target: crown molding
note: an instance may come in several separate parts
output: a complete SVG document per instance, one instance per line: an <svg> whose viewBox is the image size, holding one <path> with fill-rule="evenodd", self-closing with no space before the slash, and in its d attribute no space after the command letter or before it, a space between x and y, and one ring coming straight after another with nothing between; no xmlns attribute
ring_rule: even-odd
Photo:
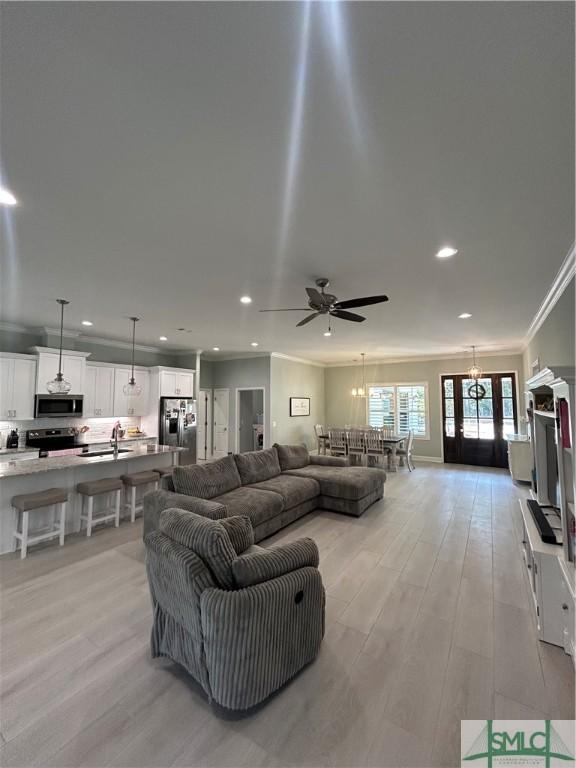
<svg viewBox="0 0 576 768"><path fill-rule="evenodd" d="M325 368L328 364L320 362L281 353L272 352L270 357L286 360L293 362L309 365L322 368Z"/></svg>
<svg viewBox="0 0 576 768"><path fill-rule="evenodd" d="M32 346L30 348L32 352L39 354L59 354L61 349L51 347L39 346ZM68 356L72 356L88 358L92 354L88 352L76 350L63 349L62 353Z"/></svg>
<svg viewBox="0 0 576 768"><path fill-rule="evenodd" d="M397 357L383 358L366 361L366 367L373 365L381 365L403 363L469 359L471 353L467 351L453 353L441 353L434 355L418 355ZM483 351L476 350L476 358L502 357L522 354L522 348L519 346L505 349L500 348L492 350L487 349ZM360 360L355 361L330 363L324 364L329 368L352 367L360 367L362 364Z"/></svg>
<svg viewBox="0 0 576 768"><path fill-rule="evenodd" d="M571 280L576 273L576 244L572 244L570 249L538 310L535 315L524 339L522 347L525 350L565 291Z"/></svg>
<svg viewBox="0 0 576 768"><path fill-rule="evenodd" d="M55 328L43 326L34 330L36 331L34 332L49 335L53 335L60 336L60 328ZM77 338L81 336L81 332L71 330L63 329L62 334L63 338Z"/></svg>
<svg viewBox="0 0 576 768"><path fill-rule="evenodd" d="M77 339L83 343L85 343L124 349L132 349L132 343L127 341L115 340L102 337L97 337L85 335L80 333ZM138 344L134 345L135 350L142 351L169 354L173 354L175 350L164 347L162 348Z"/></svg>

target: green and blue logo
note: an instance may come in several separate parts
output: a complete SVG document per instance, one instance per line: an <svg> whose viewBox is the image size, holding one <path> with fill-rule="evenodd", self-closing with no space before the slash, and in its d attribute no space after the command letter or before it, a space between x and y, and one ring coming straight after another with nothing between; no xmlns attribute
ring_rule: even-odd
<svg viewBox="0 0 576 768"><path fill-rule="evenodd" d="M500 765L531 766L540 766L547 768L559 764L555 761L566 761L561 765L574 765L574 756L555 728L552 720L536 721L501 721L488 720L475 722L485 723L479 734L466 752L462 754L462 765L474 761L482 761L479 765L489 768ZM506 725L506 729L497 726L498 721ZM464 723L472 721L462 721L462 734L464 737ZM509 727L514 723L514 729Z"/></svg>

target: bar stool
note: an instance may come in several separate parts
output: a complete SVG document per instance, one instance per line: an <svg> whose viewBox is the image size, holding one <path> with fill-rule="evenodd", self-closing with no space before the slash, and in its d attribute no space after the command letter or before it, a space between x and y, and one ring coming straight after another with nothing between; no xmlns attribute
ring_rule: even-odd
<svg viewBox="0 0 576 768"><path fill-rule="evenodd" d="M153 485L155 490L157 490L160 476L158 472L154 470L150 470L131 474L127 474L120 476L125 487L127 496L128 487L130 490L130 501L126 501L124 505L125 509L130 511L131 522L135 522L136 512L142 511L143 507L143 503L136 504L136 490L138 486Z"/></svg>
<svg viewBox="0 0 576 768"><path fill-rule="evenodd" d="M14 536L17 542L21 542L21 560L27 556L27 549L29 545L58 536L60 545L64 546L66 506L68 499L68 492L62 488L52 488L34 493L17 495L12 498L12 506L18 514L18 519ZM33 536L29 536L29 512L46 507L55 507L59 505L59 520L56 522L54 513L50 529ZM20 522L20 532L18 529Z"/></svg>
<svg viewBox="0 0 576 768"><path fill-rule="evenodd" d="M159 474L160 478L162 478L168 475L172 475L173 474L174 466L169 466L171 467L162 467L154 468L153 472L154 471Z"/></svg>
<svg viewBox="0 0 576 768"><path fill-rule="evenodd" d="M82 507L80 519L86 522L86 530L87 538L91 536L93 526L107 521L113 519L115 520L115 527L119 527L120 517L121 493L123 485L121 478L113 477L115 478L103 478L98 480L79 483L76 487L77 492L82 496ZM94 504L94 497L103 494L110 494L115 493L114 506L110 506L98 511L97 516L94 516L93 506Z"/></svg>

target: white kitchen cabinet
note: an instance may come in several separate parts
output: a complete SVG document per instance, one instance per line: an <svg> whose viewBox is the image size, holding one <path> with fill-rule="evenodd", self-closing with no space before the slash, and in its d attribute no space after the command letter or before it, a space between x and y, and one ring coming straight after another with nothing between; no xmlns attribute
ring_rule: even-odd
<svg viewBox="0 0 576 768"><path fill-rule="evenodd" d="M160 396L171 397L185 397L189 398L194 396L194 372L190 371L183 371L179 372L167 370L160 370Z"/></svg>
<svg viewBox="0 0 576 768"><path fill-rule="evenodd" d="M71 384L70 395L84 394L84 381L87 353L74 352L67 350L62 353L62 371L64 378ZM47 348L37 348L38 358L36 389L37 394L47 394L47 383L55 378L58 372L59 364L59 355L58 350Z"/></svg>
<svg viewBox="0 0 576 768"><path fill-rule="evenodd" d="M148 412L149 390L149 372L145 369L137 368L134 375L137 384L141 387L141 394L138 396L128 396L124 394L123 389L124 385L129 382L131 375L131 370L128 368L116 368L114 379L114 416L118 417L127 416L145 416Z"/></svg>
<svg viewBox="0 0 576 768"><path fill-rule="evenodd" d="M30 357L22 356L0 356L0 419L6 420L10 419L27 420L34 418L34 401L36 377L36 360Z"/></svg>
<svg viewBox="0 0 576 768"><path fill-rule="evenodd" d="M115 390L114 386L115 376L115 369L111 366L101 366L87 363L85 373L84 402L83 413L84 417L111 417L115 415L114 410L114 398Z"/></svg>

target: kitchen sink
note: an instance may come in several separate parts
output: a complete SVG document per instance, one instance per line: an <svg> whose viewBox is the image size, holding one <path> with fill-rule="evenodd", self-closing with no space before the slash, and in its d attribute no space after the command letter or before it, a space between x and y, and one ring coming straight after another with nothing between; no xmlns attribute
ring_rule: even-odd
<svg viewBox="0 0 576 768"><path fill-rule="evenodd" d="M112 449L108 449L110 450L105 450L88 452L84 452L78 455L84 458L98 457L112 455L116 452ZM131 449L118 449L119 454L132 452Z"/></svg>

